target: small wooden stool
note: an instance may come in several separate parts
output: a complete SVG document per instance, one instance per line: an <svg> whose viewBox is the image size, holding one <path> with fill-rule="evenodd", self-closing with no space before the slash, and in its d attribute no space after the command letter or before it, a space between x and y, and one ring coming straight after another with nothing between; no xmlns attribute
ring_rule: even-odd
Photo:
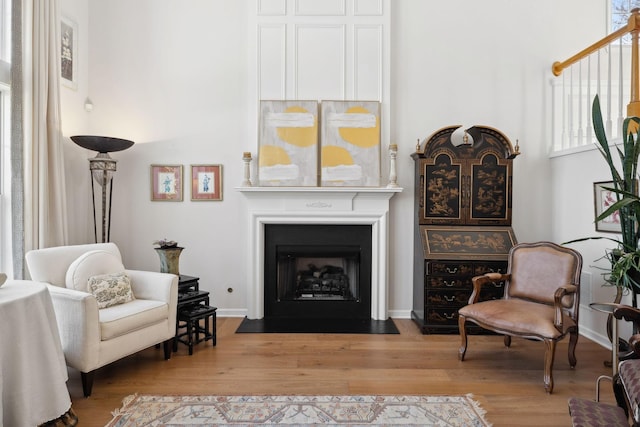
<svg viewBox="0 0 640 427"><path fill-rule="evenodd" d="M193 355L193 345L203 341L212 340L212 345L216 347L216 307L205 305L201 305L197 304L181 310L178 314L178 328L186 328L185 332L176 334L176 340L188 346L189 350L189 355ZM209 316L212 320L212 330L209 329ZM204 320L204 327L200 325L200 320ZM202 338L199 337L202 332ZM181 337L187 337L184 339Z"/></svg>

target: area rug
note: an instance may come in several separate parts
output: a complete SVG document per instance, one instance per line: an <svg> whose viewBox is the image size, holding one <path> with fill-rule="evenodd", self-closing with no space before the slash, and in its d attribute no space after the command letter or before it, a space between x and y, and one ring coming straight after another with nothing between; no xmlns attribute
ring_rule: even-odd
<svg viewBox="0 0 640 427"><path fill-rule="evenodd" d="M307 426L329 425L336 426L491 426L484 418L485 412L471 396L397 396L375 395L341 396L177 396L131 395L124 399L122 408L113 412L114 417L105 427L180 426L253 426L284 425Z"/></svg>

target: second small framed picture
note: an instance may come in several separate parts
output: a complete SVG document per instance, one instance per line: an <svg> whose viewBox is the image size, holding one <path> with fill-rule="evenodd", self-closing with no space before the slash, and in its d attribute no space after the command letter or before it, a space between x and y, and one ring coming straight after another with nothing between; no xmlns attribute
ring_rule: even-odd
<svg viewBox="0 0 640 427"><path fill-rule="evenodd" d="M616 193L606 188L614 188L614 182L612 181L594 182L594 200L595 214L596 218L608 209L613 204L617 201ZM595 222L596 231L605 232L621 233L621 228L619 212L615 212L615 213L599 221Z"/></svg>
<svg viewBox="0 0 640 427"><path fill-rule="evenodd" d="M151 201L183 201L183 169L182 165L151 165Z"/></svg>
<svg viewBox="0 0 640 427"><path fill-rule="evenodd" d="M191 201L222 201L222 165L216 164L218 165L191 165Z"/></svg>

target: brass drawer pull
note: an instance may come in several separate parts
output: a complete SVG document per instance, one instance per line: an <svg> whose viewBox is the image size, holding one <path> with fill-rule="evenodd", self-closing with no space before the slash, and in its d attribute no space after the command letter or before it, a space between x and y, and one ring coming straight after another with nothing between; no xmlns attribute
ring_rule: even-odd
<svg viewBox="0 0 640 427"><path fill-rule="evenodd" d="M448 267L446 267L446 271L450 274L454 274L457 273L458 269L458 267L455 267L453 270Z"/></svg>
<svg viewBox="0 0 640 427"><path fill-rule="evenodd" d="M443 313L444 317L449 320L452 320L456 318L456 314L454 313L449 314Z"/></svg>
<svg viewBox="0 0 640 427"><path fill-rule="evenodd" d="M445 280L444 282L443 280L443 284L447 287L451 287L455 286L455 281L453 281L449 282Z"/></svg>
<svg viewBox="0 0 640 427"><path fill-rule="evenodd" d="M452 302L456 300L455 296L453 296L449 297L445 295L444 298L447 302Z"/></svg>

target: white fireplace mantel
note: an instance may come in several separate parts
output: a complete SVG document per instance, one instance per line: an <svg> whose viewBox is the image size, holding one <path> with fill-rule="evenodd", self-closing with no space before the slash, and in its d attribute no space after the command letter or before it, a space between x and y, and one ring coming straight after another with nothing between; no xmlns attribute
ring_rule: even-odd
<svg viewBox="0 0 640 427"><path fill-rule="evenodd" d="M372 288L371 315L373 320L386 320L388 316L388 258L389 202L393 195L403 190L398 187L236 187L248 200L249 223L248 264L249 268L248 301L248 309L247 318L252 319L264 318L264 224L367 224L372 226L372 270L371 274Z"/></svg>

